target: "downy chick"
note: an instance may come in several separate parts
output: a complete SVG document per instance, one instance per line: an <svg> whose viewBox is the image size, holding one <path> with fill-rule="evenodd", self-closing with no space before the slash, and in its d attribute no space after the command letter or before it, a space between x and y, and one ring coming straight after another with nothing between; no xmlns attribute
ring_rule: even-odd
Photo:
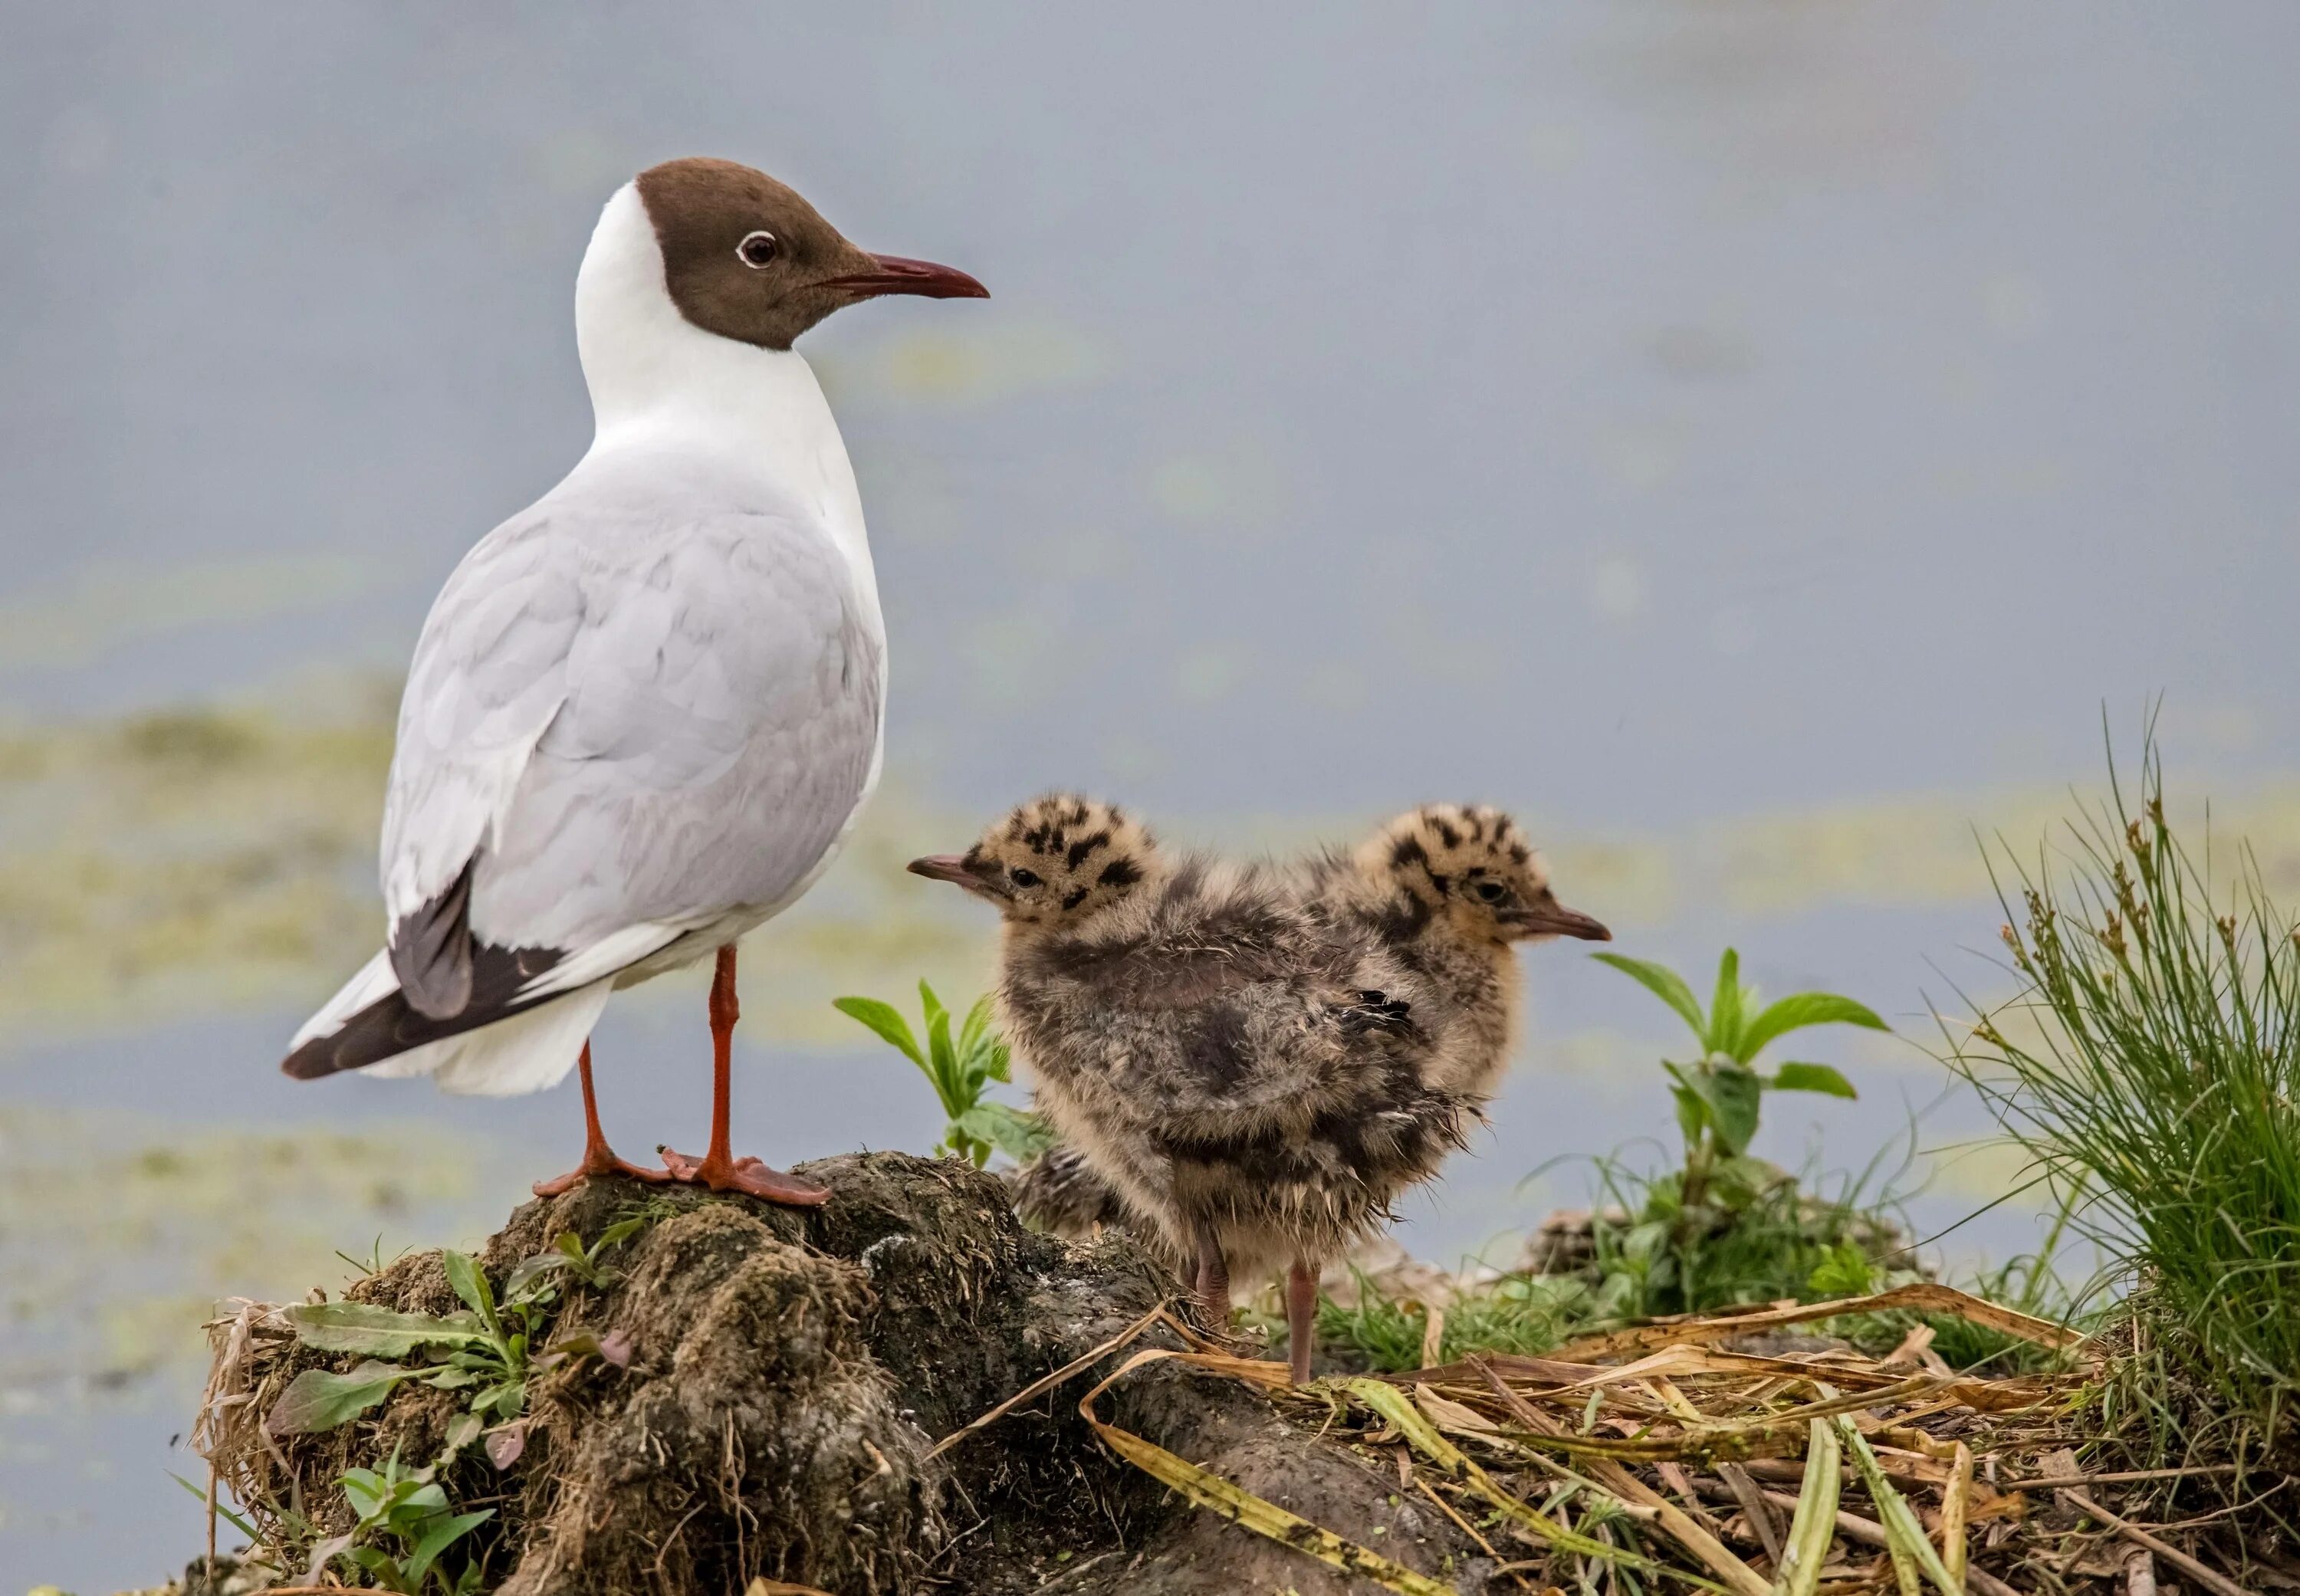
<svg viewBox="0 0 2300 1596"><path fill-rule="evenodd" d="M1101 802L1060 794L1027 803L989 828L966 854L916 860L913 872L957 884L996 905L1004 922L998 1003L1006 1039L1035 1076L1038 1102L1058 1133L1135 1221L1155 1234L1190 1272L1204 1305L1226 1320L1231 1276L1289 1268L1288 1305L1294 1375L1307 1378L1318 1267L1377 1228L1396 1194L1429 1176L1460 1139L1463 1099L1425 1084L1416 1059L1424 1047L1404 1005L1384 997L1379 983L1395 971L1372 936L1304 911L1278 873L1164 853L1139 824Z"/></svg>
<svg viewBox="0 0 2300 1596"><path fill-rule="evenodd" d="M1382 979L1388 997L1408 1004L1418 1044L1413 1056L1423 1085L1474 1111L1496 1094L1513 1049L1521 988L1512 952L1517 943L1560 936L1610 941L1605 926L1556 902L1544 862L1509 817L1491 808L1433 804L1395 817L1354 848L1314 855L1289 874L1302 911L1333 927L1347 941L1371 938L1387 954ZM1060 1144L1015 1172L1011 1182L1017 1210L1028 1220L1056 1234L1077 1236L1125 1218L1124 1206L1079 1148Z"/></svg>
<svg viewBox="0 0 2300 1596"><path fill-rule="evenodd" d="M1423 1065L1425 1084L1481 1104L1495 1094L1508 1067L1519 1021L1521 983L1513 952L1517 944L1563 936L1584 940L1612 940L1604 924L1556 901L1545 862L1508 815L1492 807L1435 804L1397 815L1348 852L1330 852L1309 862L1300 888L1305 908L1346 932L1373 936L1404 972L1390 996L1406 1001L1430 1045Z"/></svg>

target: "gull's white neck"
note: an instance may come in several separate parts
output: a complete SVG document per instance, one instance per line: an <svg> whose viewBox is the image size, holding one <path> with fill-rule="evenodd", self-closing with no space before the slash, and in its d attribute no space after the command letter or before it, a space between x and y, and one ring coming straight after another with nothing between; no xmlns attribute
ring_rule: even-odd
<svg viewBox="0 0 2300 1596"><path fill-rule="evenodd" d="M711 455L714 461L771 484L776 494L813 509L870 586L870 559L857 487L838 428L809 364L797 352L767 350L704 332L681 317L667 289L660 248L636 185L627 183L605 205L579 272L575 302L579 353L594 407L596 432L591 453L650 446Z"/></svg>

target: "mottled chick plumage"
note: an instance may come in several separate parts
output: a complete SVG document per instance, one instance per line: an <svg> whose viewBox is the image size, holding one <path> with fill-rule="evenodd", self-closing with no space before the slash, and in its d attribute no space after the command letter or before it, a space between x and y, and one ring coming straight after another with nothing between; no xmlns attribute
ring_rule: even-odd
<svg viewBox="0 0 2300 1596"><path fill-rule="evenodd" d="M1038 1104L1075 1153L1206 1285L1206 1268L1256 1274L1336 1256L1381 1224L1399 1193L1428 1176L1459 1142L1466 1099L1423 1079L1421 1035L1412 1014L1386 992L1399 970L1377 938L1352 921L1304 913L1291 877L1273 869L1169 854L1123 812L1089 800L1060 796L1033 801L991 827L965 855L918 860L912 869L961 885L997 904L1005 921L998 1002L1006 1039L1034 1074Z"/></svg>
<svg viewBox="0 0 2300 1596"><path fill-rule="evenodd" d="M1544 860L1508 815L1483 806L1430 805L1396 816L1353 847L1314 854L1286 874L1301 912L1329 926L1346 945L1374 944L1388 997L1404 1003L1413 1021L1413 1062L1423 1085L1472 1113L1496 1094L1512 1053L1519 1018L1521 985L1512 954L1516 943L1562 935L1604 941L1609 935L1601 923L1557 903ZM1061 1234L1080 1235L1121 1218L1126 1211L1091 1161L1074 1148L1058 1147L1016 1175L1017 1208L1032 1222Z"/></svg>
<svg viewBox="0 0 2300 1596"><path fill-rule="evenodd" d="M1496 1093L1514 1047L1521 987L1513 953L1516 943L1560 936L1609 941L1606 927L1556 901L1545 861L1510 816L1494 807L1433 804L1392 818L1354 848L1314 858L1304 869L1301 889L1305 907L1352 933L1373 937L1402 970L1393 995L1410 1002L1430 1046L1423 1064L1429 1085L1484 1102Z"/></svg>

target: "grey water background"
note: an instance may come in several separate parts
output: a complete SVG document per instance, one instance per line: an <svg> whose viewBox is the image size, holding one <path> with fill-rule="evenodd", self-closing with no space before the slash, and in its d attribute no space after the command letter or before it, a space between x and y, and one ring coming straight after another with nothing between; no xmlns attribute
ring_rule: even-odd
<svg viewBox="0 0 2300 1596"><path fill-rule="evenodd" d="M1358 823L1429 795L1509 803L1546 837L1712 860L1722 826L1773 821L1773 852L1729 894L1641 889L1623 919L1625 949L1702 966L1732 939L1769 989L1817 983L1864 996L1918 1036L1953 979L1987 987L1996 915L1969 869L1929 881L1937 828L2026 824L2028 794L2098 781L2101 707L2123 732L2160 692L2177 775L2238 796L2277 792L2300 762L2287 648L2300 470L2293 62L2300 15L2287 5L1733 4L1286 7L0 5L0 711L31 729L100 725L162 706L270 701L323 677L396 671L454 560L576 458L589 431L569 323L571 274L600 203L640 165L707 152L776 171L867 247L952 261L990 285L988 304L866 306L809 337L861 476L893 638L890 776L943 826L1059 782L1121 795L1187 836L1236 840ZM169 1140L411 1126L475 1168L377 1204L399 1243L470 1235L575 1143L571 1092L498 1105L359 1080L298 1092L272 1072L280 1038L342 971L312 968L298 985L29 1028L3 1051L0 1246L23 1278L66 1263L123 1301L165 1253L193 1295L271 1288L262 1251L213 1268L170 1229ZM107 1363L72 1314L44 1300L0 1329L0 1587L152 1583L197 1546L199 1509L174 1487L197 1359ZM1586 1187L1550 1161L1668 1131L1651 1060L1671 1039L1643 996L1567 949L1535 951L1529 1051L1478 1157L1408 1215L1407 1240L1441 1257L1475 1249ZM750 1148L780 1160L863 1144L924 1148L938 1129L923 1090L868 1052L747 1040L736 1104ZM631 1140L699 1135L705 1101L698 1017L668 999L618 1004L599 1040L609 1119ZM1921 1055L1823 1036L1863 1101L1771 1107L1765 1151L1855 1167L1946 1088ZM101 1209L112 1160L144 1160L148 1205L94 1233L25 1196L70 1161ZM1913 1206L1927 1228L2010 1189L2005 1165L1947 1161ZM2034 1241L2034 1216L2012 1204L1947 1243L2000 1257ZM1970 1099L1947 1098L1918 1130L1929 1153L1986 1128Z"/></svg>

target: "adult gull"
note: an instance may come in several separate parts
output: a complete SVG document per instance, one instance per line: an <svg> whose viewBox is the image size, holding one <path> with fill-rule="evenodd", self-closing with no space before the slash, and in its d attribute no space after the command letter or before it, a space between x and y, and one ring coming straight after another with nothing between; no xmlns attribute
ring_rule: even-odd
<svg viewBox="0 0 2300 1596"><path fill-rule="evenodd" d="M730 1151L728 1105L738 938L799 898L833 860L876 783L882 759L887 649L855 478L832 414L794 339L835 310L879 295L985 297L975 279L946 266L862 252L784 184L735 162L690 158L650 168L605 204L576 279L577 343L597 424L592 446L561 484L481 539L454 572L425 622L404 693L380 844L388 945L295 1035L283 1068L304 1080L355 1068L380 1076L429 1075L448 1092L505 1096L546 1088L579 1068L588 1138L578 1168L536 1189L547 1194L605 1172L701 1184L788 1203L820 1203L824 1191ZM712 954L713 1116L707 1151L645 1169L615 1157L598 1126L588 1036L612 991Z"/></svg>

